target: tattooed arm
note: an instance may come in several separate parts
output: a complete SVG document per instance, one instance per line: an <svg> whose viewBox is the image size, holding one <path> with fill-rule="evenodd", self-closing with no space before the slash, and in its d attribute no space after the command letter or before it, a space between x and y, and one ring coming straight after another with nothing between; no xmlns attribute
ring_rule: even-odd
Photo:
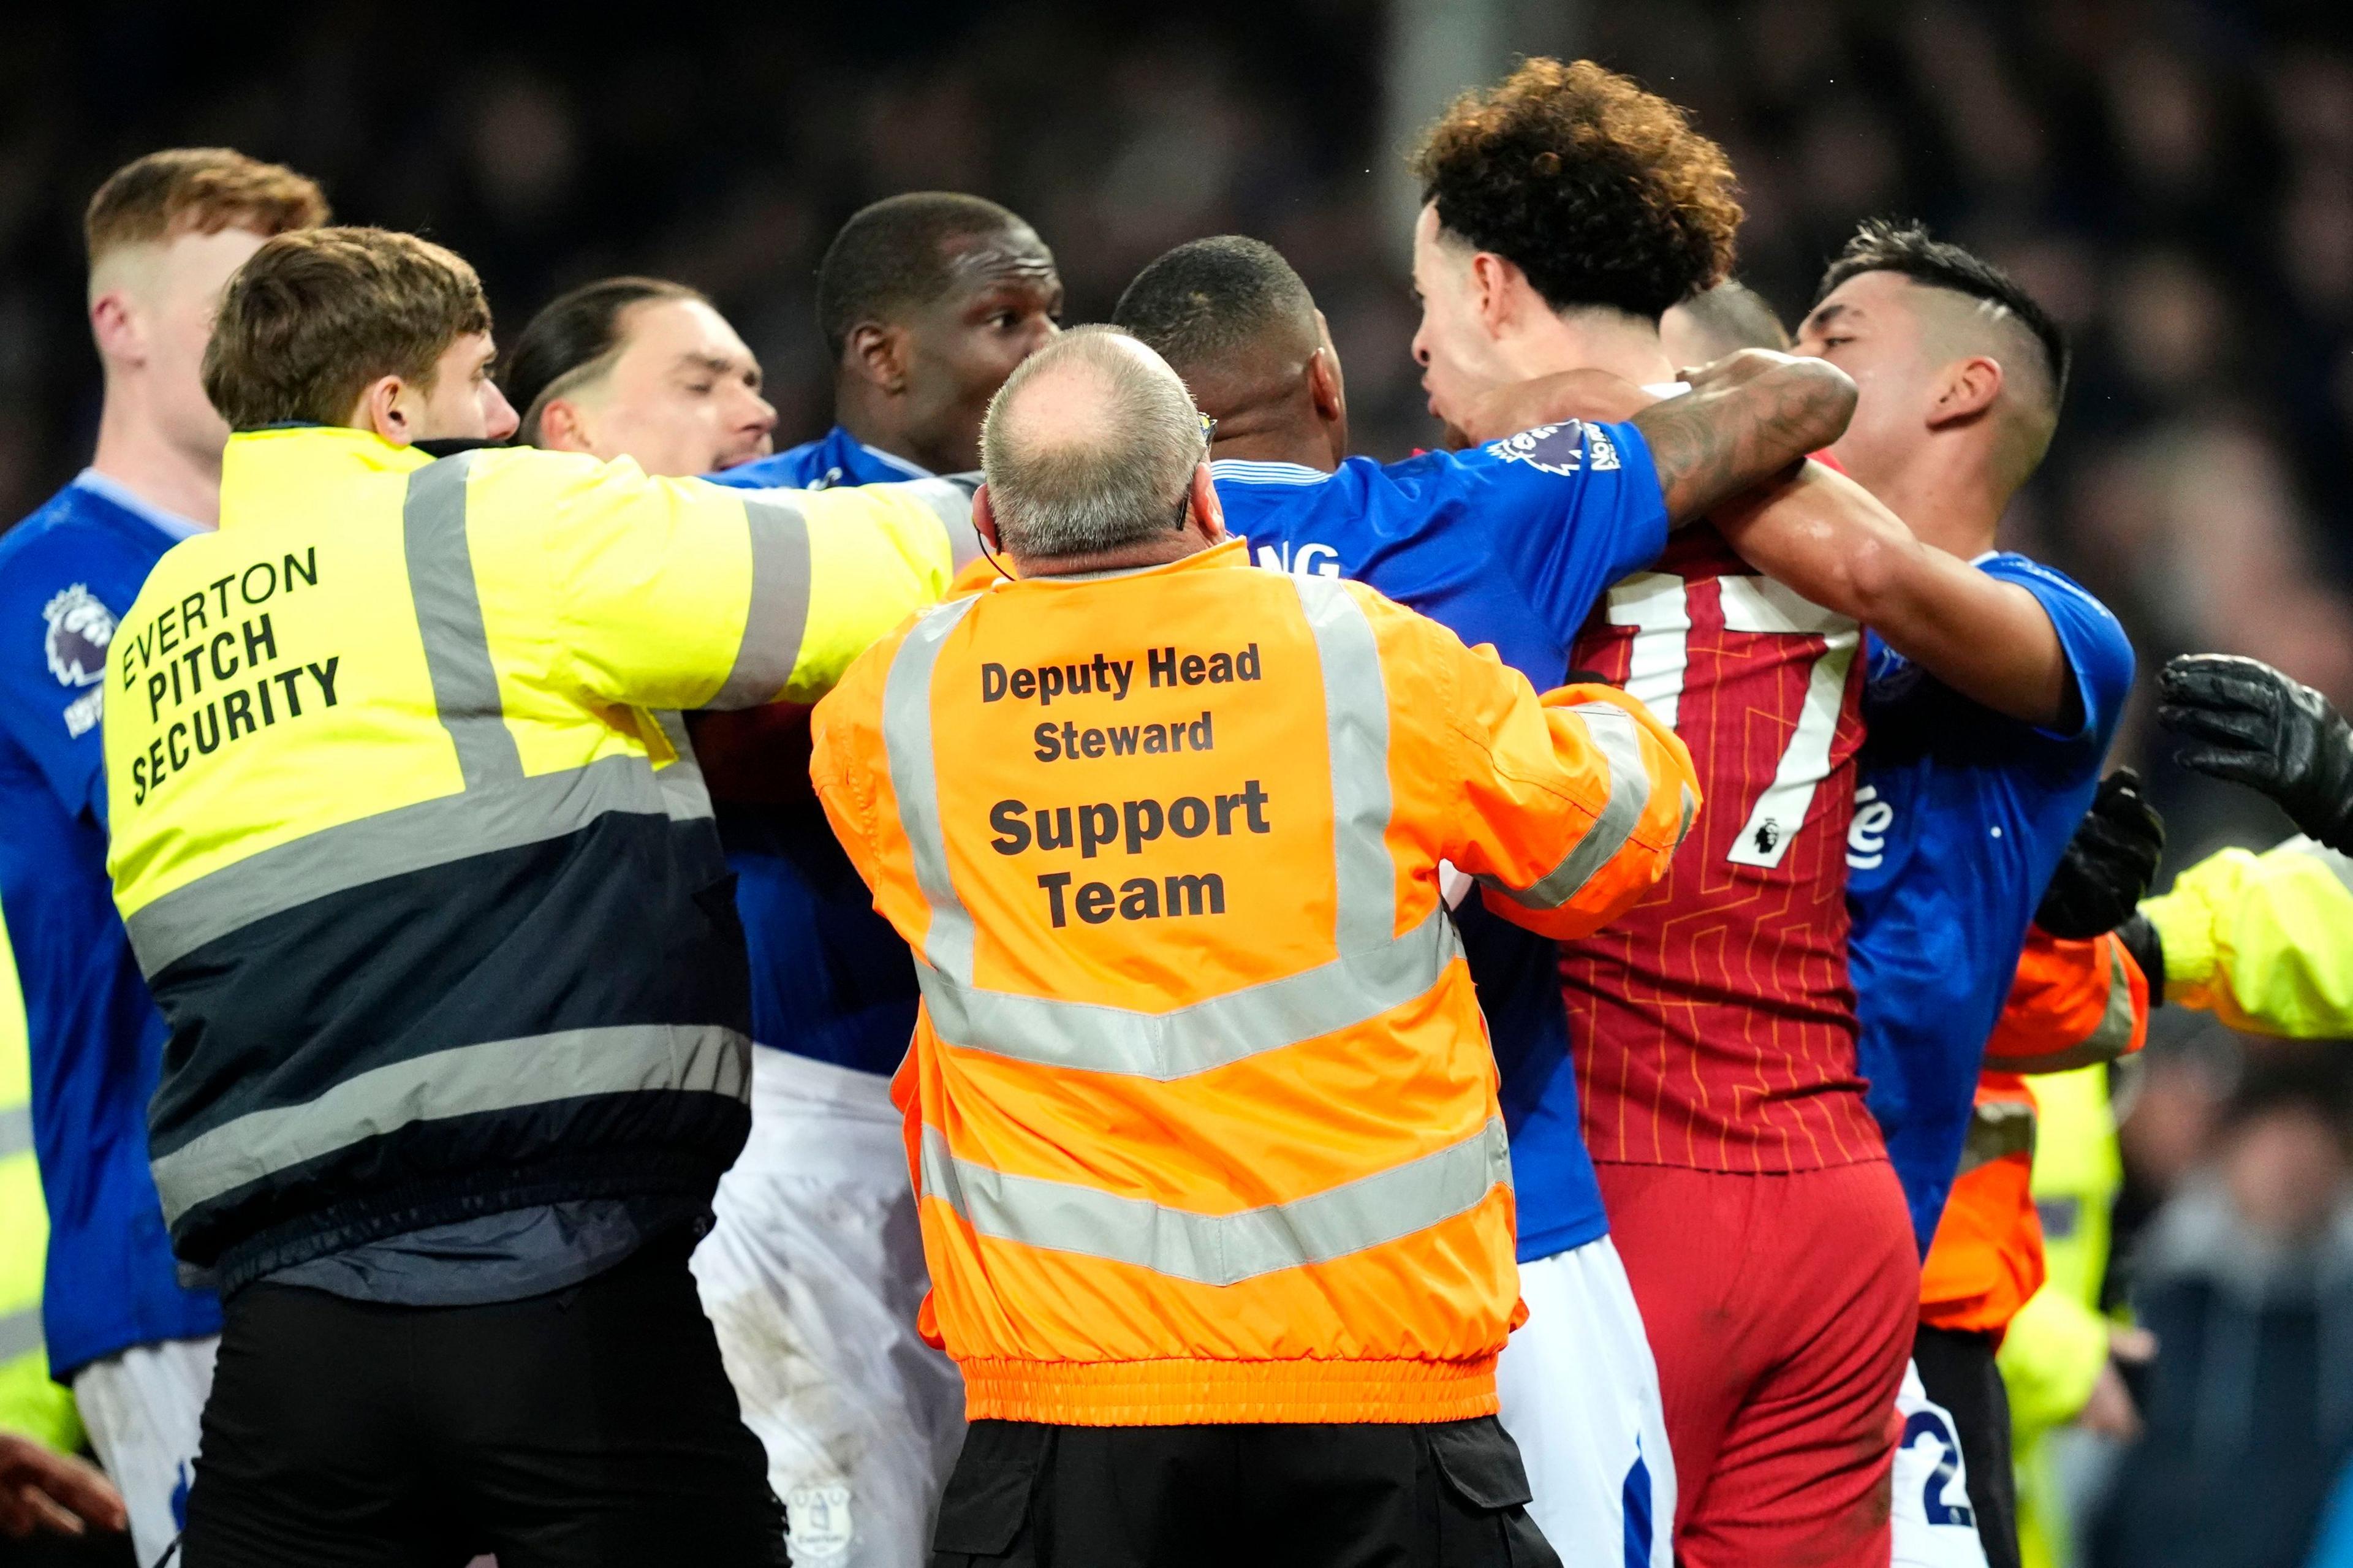
<svg viewBox="0 0 2353 1568"><path fill-rule="evenodd" d="M1856 388L1845 374L1823 361L1793 357L1762 350L1745 350L1690 374L1691 394L1650 404L1631 419L1648 442L1672 522L1683 523L1704 515L1723 501L1788 471L1842 434L1856 405Z"/></svg>

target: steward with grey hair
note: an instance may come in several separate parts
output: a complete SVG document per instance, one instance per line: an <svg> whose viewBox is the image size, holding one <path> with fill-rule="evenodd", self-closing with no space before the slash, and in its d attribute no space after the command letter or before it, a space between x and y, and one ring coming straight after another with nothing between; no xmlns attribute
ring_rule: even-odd
<svg viewBox="0 0 2353 1568"><path fill-rule="evenodd" d="M810 779L877 911L911 944L923 1000L898 1079L931 1289L924 1326L963 1370L970 1429L938 1508L933 1561L1116 1568L1228 1556L1237 1512L1294 1567L1504 1568L1559 1563L1527 1514L1518 1452L1496 1417L1495 1362L1518 1310L1511 1160L1489 1038L1438 880L1442 859L1481 879L1498 914L1551 940L1579 937L1634 903L1666 868L1697 804L1688 751L1632 698L1599 684L1548 694L1435 623L1335 574L1265 571L1224 531L1199 416L1168 363L1123 331L1062 336L1016 371L987 416L976 522L1015 554L1019 576L948 599L873 646L812 715Z"/></svg>
<svg viewBox="0 0 2353 1568"><path fill-rule="evenodd" d="M1191 552L1222 534L1221 524L1199 532L1187 521L1218 516L1206 464L1208 429L1183 383L1157 353L1116 328L1091 327L1065 334L1022 363L991 402L982 434L983 487L976 517L985 534L1015 558L1025 574L1103 568L1113 555L1142 554L1116 564L1147 564Z"/></svg>

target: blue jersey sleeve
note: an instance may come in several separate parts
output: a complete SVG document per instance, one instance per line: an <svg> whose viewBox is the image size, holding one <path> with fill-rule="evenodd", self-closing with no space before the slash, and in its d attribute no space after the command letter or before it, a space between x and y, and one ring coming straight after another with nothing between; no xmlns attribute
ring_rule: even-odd
<svg viewBox="0 0 2353 1568"><path fill-rule="evenodd" d="M1665 546L1669 528L1664 500L1647 443L1632 425L1572 422L1534 428L1459 455L1467 478L1481 492L1479 510L1493 531L1496 559L1509 571L1524 596L1565 647L1573 641L1594 605L1610 584L1651 564Z"/></svg>
<svg viewBox="0 0 2353 1568"><path fill-rule="evenodd" d="M2056 632L2078 696L2081 722L2069 731L2043 731L2050 738L2066 742L2089 741L2104 750L2117 726L2134 679L2135 656L2128 638L2116 616L2102 603L2067 576L2018 554L2004 552L1980 563L1981 570L2000 580L2016 584L2033 595L2048 615Z"/></svg>
<svg viewBox="0 0 2353 1568"><path fill-rule="evenodd" d="M105 651L121 607L106 605L84 583L61 579L44 591L39 582L19 580L0 590L0 610L7 633L0 642L0 727L13 747L28 762L68 816L104 822L100 708L103 700Z"/></svg>

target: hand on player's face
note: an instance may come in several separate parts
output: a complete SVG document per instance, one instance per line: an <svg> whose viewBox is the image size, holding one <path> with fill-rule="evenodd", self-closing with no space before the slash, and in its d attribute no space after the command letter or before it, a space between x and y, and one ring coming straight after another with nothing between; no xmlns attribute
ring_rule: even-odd
<svg viewBox="0 0 2353 1568"><path fill-rule="evenodd" d="M961 285L938 302L919 311L908 321L907 428L911 441L931 458L935 472L966 472L979 468L979 431L988 403L1018 365L1059 332L1064 291L1050 253L1027 228L980 239L950 261Z"/></svg>
<svg viewBox="0 0 2353 1568"><path fill-rule="evenodd" d="M766 454L771 448L776 412L761 395L761 372L757 361L724 317L700 300L662 300L638 304L627 312L623 347L601 384L578 399L589 451L607 460L626 455L654 476L685 477L725 468Z"/></svg>

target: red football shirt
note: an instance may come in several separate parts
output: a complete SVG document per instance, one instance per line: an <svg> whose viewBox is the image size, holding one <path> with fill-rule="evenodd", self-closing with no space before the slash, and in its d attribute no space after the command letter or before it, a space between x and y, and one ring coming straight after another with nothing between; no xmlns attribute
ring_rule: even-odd
<svg viewBox="0 0 2353 1568"><path fill-rule="evenodd" d="M1751 1173L1813 1169L1884 1156L1880 1133L1865 1105L1846 957L1845 841L1852 807L1862 667L1855 626L1750 571L1704 523L1678 533L1655 568L1614 586L1576 642L1575 665L1626 687L1675 729L1691 750L1705 803L1668 873L1633 910L1593 937L1564 947L1562 965L1588 1144L1594 1159Z"/></svg>

